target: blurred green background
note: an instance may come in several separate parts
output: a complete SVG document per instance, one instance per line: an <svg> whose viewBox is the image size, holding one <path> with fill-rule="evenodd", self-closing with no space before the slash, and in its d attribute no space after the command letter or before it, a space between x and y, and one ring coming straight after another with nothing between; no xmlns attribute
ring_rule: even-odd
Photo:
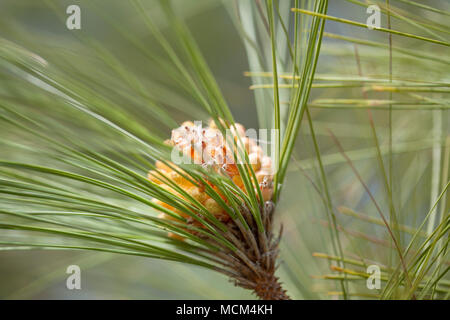
<svg viewBox="0 0 450 320"><path fill-rule="evenodd" d="M11 299L250 299L254 298L249 292L233 287L225 277L197 267L141 258L100 253L49 251L22 251L0 252L0 299ZM115 0L77 1L51 1L57 8L56 13L40 0L1 0L0 5L0 35L46 57L45 53L52 50L76 59L93 59L89 47L80 43L76 33L85 33L102 43L130 69L152 88L152 84L166 81L163 75L156 72L151 63L128 45L112 26L101 19L103 15L108 16L116 27L139 38L142 45L152 50L159 50L134 12L124 1ZM331 252L325 224L326 216L321 199L309 180L318 181L318 172L313 163L314 154L307 124L302 128L277 218L285 225L279 274L293 298L316 298L315 292L326 293L327 287L322 280L313 280L312 276L327 273L327 262L312 257L313 252ZM210 0L175 0L177 10L184 16L218 82L237 121L249 128L258 128L253 91L248 89L252 82L242 74L249 69L244 46L222 1ZM383 208L387 208L387 200L383 192L366 111L349 109L313 109L312 113L334 200L336 206L346 206L377 218L377 214L368 198L329 138L328 129L332 130L355 159L356 165ZM394 111L395 160L394 165L395 197L402 223L413 224L422 218L430 207L431 171L431 151L435 142L443 146L449 134L448 110L438 111L442 124L441 136L437 138L432 133L433 121L432 112L425 110ZM352 44L325 38L317 74L333 72L342 75L354 75L358 73ZM414 78L450 81L447 70L431 65L395 55L394 74ZM392 262L392 250L379 250L379 244L347 234L343 238L346 252L361 253L375 261ZM386 75L388 70L388 50L359 46L364 73L375 75ZM387 247L392 247L384 230L340 214L339 224L363 234L381 239ZM334 0L330 1L329 14L364 21L366 16L365 8ZM363 39L387 41L387 36L328 22L325 32L357 36ZM82 31L70 31L64 26L65 8L71 4L80 4L82 17ZM310 100L322 97L361 98L360 88L344 91L340 89L314 89ZM73 264L81 266L82 290L66 290L66 268ZM386 147L388 114L385 109L373 113L380 140ZM202 116L170 110L171 115L178 123ZM21 33L39 38L39 43L28 43L21 37ZM299 287L311 288L312 296L305 296L298 291ZM140 120L152 127L161 125L144 117ZM403 46L418 49L413 41ZM162 132L169 136L170 130L161 126ZM164 31L165 23L162 19L158 23ZM385 92L372 96L386 98ZM437 6L444 6L445 1L435 2ZM8 135L0 129L0 138ZM180 96L180 102L189 100ZM422 48L429 49L425 43Z"/></svg>

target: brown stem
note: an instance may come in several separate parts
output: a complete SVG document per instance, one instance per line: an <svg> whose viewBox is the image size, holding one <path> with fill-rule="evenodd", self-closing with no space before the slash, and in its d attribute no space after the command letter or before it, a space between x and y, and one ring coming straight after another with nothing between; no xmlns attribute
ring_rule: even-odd
<svg viewBox="0 0 450 320"><path fill-rule="evenodd" d="M273 226L272 222L273 212L275 208L272 202L266 202L265 205L261 210L261 215L264 226L264 230L260 231L257 227L250 213L246 214L247 208L242 208L242 212L248 223L249 228L246 229L239 225L238 221L231 221L227 224L228 230L222 235L236 245L237 250L231 250L221 245L222 250L215 253L218 258L227 261L227 270L220 271L229 276L236 286L251 290L261 299L266 300L288 300L290 299L279 280L275 275L276 266L276 262L278 255L278 245L281 234L280 229L280 236L274 238L272 230Z"/></svg>
<svg viewBox="0 0 450 320"><path fill-rule="evenodd" d="M290 300L290 298L282 287L281 283L280 283L278 278L273 274L268 274L266 277L259 279L254 290L255 294L262 300Z"/></svg>

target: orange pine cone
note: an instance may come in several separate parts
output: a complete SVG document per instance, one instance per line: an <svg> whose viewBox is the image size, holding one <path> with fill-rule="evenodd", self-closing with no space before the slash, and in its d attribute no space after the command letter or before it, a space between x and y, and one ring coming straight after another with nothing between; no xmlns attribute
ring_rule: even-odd
<svg viewBox="0 0 450 320"><path fill-rule="evenodd" d="M206 129L187 120L178 128L172 131L171 139L166 143L173 146L192 159L194 163L209 166L217 172L228 175L237 186L245 191L244 185L236 164L234 162L233 154L229 149L224 138L212 120ZM166 180L160 176L163 175L174 182L183 189L191 196L204 205L207 210L222 222L227 222L230 218L223 208L205 192L205 188L196 186L161 161L156 161L156 170L149 171L148 179L174 194L178 193L163 182ZM272 177L271 158L263 154L262 150L253 139L245 136L245 129L242 125L235 123L236 129L232 128L231 132L237 140L239 135L248 154L250 164L255 172L264 201L270 200L272 196ZM153 201L181 216L187 218L186 214L154 198ZM206 182L220 194L226 203L226 197L221 195L218 188L208 181ZM169 238L184 239L173 233L169 233ZM169 220L173 218L163 213L160 218ZM188 218L189 223L199 225Z"/></svg>

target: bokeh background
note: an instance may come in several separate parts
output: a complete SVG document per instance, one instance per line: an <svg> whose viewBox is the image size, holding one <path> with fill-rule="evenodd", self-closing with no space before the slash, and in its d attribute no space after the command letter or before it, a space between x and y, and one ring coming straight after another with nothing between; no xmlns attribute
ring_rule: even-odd
<svg viewBox="0 0 450 320"><path fill-rule="evenodd" d="M29 250L19 251L0 251L0 299L254 299L250 293L232 286L225 277L197 267L162 261L103 253ZM150 91L154 85L167 81L148 60L133 49L103 17L108 17L116 27L137 37L142 45L151 50L160 50L126 1L116 0L76 1L50 1L52 8L43 0L1 0L0 5L0 35L46 57L46 52L56 51L69 58L90 60L94 58L90 48L78 40L77 33L85 33L103 44L145 83ZM285 226L279 274L293 298L312 298L323 297L327 290L323 280L314 280L314 276L327 272L328 266L324 261L311 257L313 252L329 252L330 246L324 224L326 220L323 205L310 180L317 181L318 173L313 161L314 154L307 124L301 131L277 217ZM258 128L254 94L249 88L251 80L243 74L248 68L248 61L243 43L223 2L216 0L181 0L173 2L179 13L184 17L207 60L237 121L249 128ZM325 163L335 205L346 206L376 217L377 212L331 141L327 129L333 130L347 150L352 151L358 168L384 209L388 206L380 180L366 111L350 109L313 109L312 114ZM443 147L449 134L448 110L439 111L438 117L442 123L442 130L436 139L432 131L433 123L432 112L425 110L394 111L395 150L396 202L403 223L412 223L411 219L422 218L429 208L430 200L422 201L430 196L431 182L431 151L436 142ZM333 72L350 76L358 73L353 44L325 38L317 74ZM418 62L395 54L394 74L411 78L450 80L446 70L430 65L426 73L417 74ZM361 64L365 73L373 75L386 75L389 67L387 49L360 46ZM347 234L344 238L346 252L363 252L373 260L389 262L392 253L378 249L379 245L366 239L364 244ZM329 14L364 22L367 16L365 8L343 1L332 0L329 7ZM382 239L387 247L391 246L382 227L375 227L341 214L338 221L341 226ZM327 21L325 31L375 41L387 41L387 36ZM195 109L186 98L175 94L167 99L179 99L181 112L171 111L171 116L178 122L204 117L203 113L193 114L188 110ZM314 89L311 95L311 102L321 97L361 98L361 90L357 88L343 92L342 89ZM81 6L82 31L69 31L65 25L65 9L70 3ZM74 264L80 266L82 273L82 290L67 290L66 285L66 267ZM381 144L386 147L388 114L385 109L373 113ZM170 131L159 123L144 116L141 121L152 127L157 127L169 137ZM21 35L36 36L40 40L28 44ZM434 6L449 9L447 1L433 1ZM297 289L302 286L311 288L311 296L306 296ZM403 48L419 49L414 41L406 41ZM0 139L6 139L7 133L0 127ZM167 24L162 18L158 23L163 31ZM377 97L387 97L385 93L380 93ZM400 29L402 22L395 22ZM387 23L383 14L382 23ZM153 8L149 0L148 9Z"/></svg>

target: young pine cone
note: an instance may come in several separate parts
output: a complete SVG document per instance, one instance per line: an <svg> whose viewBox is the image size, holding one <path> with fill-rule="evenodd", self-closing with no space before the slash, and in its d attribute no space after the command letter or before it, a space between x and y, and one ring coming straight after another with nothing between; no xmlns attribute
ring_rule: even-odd
<svg viewBox="0 0 450 320"><path fill-rule="evenodd" d="M190 121L186 121L178 128L173 130L171 139L166 142L179 150L194 163L209 167L218 172L229 176L235 184L245 192L245 187L234 160L233 153L237 150L231 150L224 137L213 121L205 128ZM156 170L151 170L148 174L148 179L158 184L167 191L180 197L185 198L168 185L161 181L159 173L163 174L179 186L191 196L204 205L204 207L220 221L227 223L230 218L224 209L206 193L204 187L194 185L177 172L160 161L156 161ZM228 133L236 140L240 137L247 153L249 161L255 173L264 202L272 198L273 189L272 182L273 174L271 158L263 153L262 147L258 146L255 140L246 136L245 129L241 124L236 123L235 128L231 128ZM152 201L187 219L188 223L200 225L184 213L177 209L157 199L153 199ZM171 220L175 218L161 212L160 218ZM183 238L170 232L169 237L180 239ZM173 164L170 164L178 170L183 171ZM222 197L227 204L228 201L223 195ZM219 190L210 184L219 194Z"/></svg>

